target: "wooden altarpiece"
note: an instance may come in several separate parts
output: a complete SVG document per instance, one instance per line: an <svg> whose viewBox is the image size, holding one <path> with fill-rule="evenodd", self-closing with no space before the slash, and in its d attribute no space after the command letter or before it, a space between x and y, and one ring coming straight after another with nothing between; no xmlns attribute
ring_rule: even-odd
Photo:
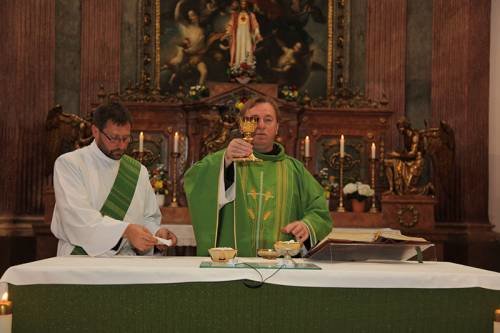
<svg viewBox="0 0 500 333"><path fill-rule="evenodd" d="M189 223L189 216L185 198L182 192L182 175L191 165L202 158L207 154L224 148L230 140L239 134L235 118L238 112L238 105L252 97L263 96L274 99L280 108L280 122L278 139L285 147L287 153L304 162L311 173L317 175L321 169L327 170L328 175L338 179L339 138L342 133L346 139L346 160L345 173L347 179L358 180L371 184L370 145L375 142L377 149L377 157L379 161L383 159L389 136L389 119L393 112L387 109L385 104L368 100L359 95L347 94L337 96L324 100L312 101L304 97L300 102L278 98L278 86L273 84L208 83L209 97L190 96L178 96L165 99L159 96L155 98L131 92L110 97L117 98L131 110L134 119L133 134L136 139L140 131L144 132L145 140L144 147L156 155L149 163L161 161L168 165L169 175L173 176L175 170L179 207L169 207L172 197L173 188L169 191L166 206L162 208L165 223ZM330 205L336 226L364 226L375 227L383 224L380 212L369 214L336 213L338 193L333 193ZM180 158L176 160L170 158L173 147L173 138L175 131L181 134ZM310 139L311 159L304 157L304 139L308 135ZM379 194L384 182L377 166L375 185ZM138 143L135 139L129 148L131 153L137 149Z"/></svg>
<svg viewBox="0 0 500 333"><path fill-rule="evenodd" d="M342 94L323 100L311 100L305 95L299 100L288 100L279 98L278 86L270 84L208 83L209 97L180 95L174 96L165 96L139 88L134 90L128 89L119 94L100 94L101 102L108 98L119 100L131 111L133 118L133 140L129 146L128 154L139 157L148 168L160 163L166 165L171 182L165 206L161 208L163 215L162 223L175 224L190 224L189 214L182 188L182 175L189 167L207 154L224 148L230 140L239 134L236 118L240 104L252 97L263 96L274 99L280 109L280 126L277 140L283 144L288 154L304 162L311 173L317 175L322 168L328 175L338 179L339 138L342 133L346 139L346 156L345 175L346 179L357 180L370 184L374 181L378 198L384 184L384 177L379 171L378 162L374 180L371 178L370 147L373 142L377 145L377 161L383 160L390 132L388 127L392 113L385 104L368 100L359 95L351 94ZM383 221L378 199L377 203L378 213L364 213L336 212L340 191L338 186L331 195L330 206L336 227L387 227L387 221ZM179 133L180 138L178 158L173 159L174 133ZM308 135L310 139L310 160L304 156L304 139ZM144 132L144 153L140 157L138 153L140 132ZM175 208L171 205L174 190L178 204ZM51 214L46 214L47 225L50 224ZM53 207L45 207L51 212Z"/></svg>

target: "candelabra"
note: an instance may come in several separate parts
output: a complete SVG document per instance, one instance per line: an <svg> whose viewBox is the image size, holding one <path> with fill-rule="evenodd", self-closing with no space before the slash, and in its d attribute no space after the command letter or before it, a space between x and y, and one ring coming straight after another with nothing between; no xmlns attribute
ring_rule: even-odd
<svg viewBox="0 0 500 333"><path fill-rule="evenodd" d="M375 204L376 199L375 186L375 172L376 162L376 158L372 158L370 159L371 171L371 186L374 191L374 194L372 198L372 203L369 212L372 213L377 213L378 211L376 207L376 202Z"/></svg>
<svg viewBox="0 0 500 333"><path fill-rule="evenodd" d="M345 212L345 209L343 205L343 172L344 162L344 158L342 155L339 159L339 174L340 172L339 179L339 204L337 210L337 212Z"/></svg>
<svg viewBox="0 0 500 333"><path fill-rule="evenodd" d="M171 153L171 157L173 160L173 170L172 174L173 178L172 186L172 200L169 206L172 207L178 207L177 196L177 163L179 156L180 158L180 153L176 152L172 152L174 153Z"/></svg>

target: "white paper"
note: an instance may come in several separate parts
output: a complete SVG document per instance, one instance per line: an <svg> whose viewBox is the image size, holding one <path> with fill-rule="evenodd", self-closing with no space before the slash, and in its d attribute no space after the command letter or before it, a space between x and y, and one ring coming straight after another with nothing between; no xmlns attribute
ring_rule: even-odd
<svg viewBox="0 0 500 333"><path fill-rule="evenodd" d="M172 241L169 239L165 239L155 236L154 236L157 240L157 241L163 245L171 246L172 245Z"/></svg>

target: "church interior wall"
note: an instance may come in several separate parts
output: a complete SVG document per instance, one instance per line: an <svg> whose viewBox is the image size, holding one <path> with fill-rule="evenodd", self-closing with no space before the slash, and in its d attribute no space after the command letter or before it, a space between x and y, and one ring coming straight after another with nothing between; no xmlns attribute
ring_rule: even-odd
<svg viewBox="0 0 500 333"><path fill-rule="evenodd" d="M9 158L2 166L5 177L0 181L0 235L8 234L13 226L41 222L43 218L42 188L46 178L40 168L43 163L43 129L45 116L50 108L58 103L63 105L65 112L85 115L89 108L88 104L97 100L98 84L103 83L107 91L115 91L139 80L141 56L137 47L141 18L138 14L141 0L79 1L51 0L34 6L32 1L20 0L0 7L0 30L0 35L6 42L0 62L4 79L0 84L1 100L0 143L1 155ZM457 137L461 146L468 146L458 156L460 160L460 172L466 174L474 205L478 195L485 201L488 194L488 180L475 178L475 160L465 155L472 150L469 146L483 143L473 134L488 128L474 128L465 132L466 122L463 110L451 102L454 94L474 88L474 83L463 83L476 78L472 62L464 61L458 69L460 82L456 85L441 80L436 89L436 47L434 40L436 21L446 19L444 5L457 10L455 15L468 15L469 1L409 0L389 4L375 0L352 0L351 50L349 75L351 88L384 93L398 105L397 115L407 115L415 127L422 128L425 120L432 120L433 127L440 120L449 120L459 124L465 135ZM489 148L489 206L479 206L479 213L468 207L458 207L468 204L465 196L456 202L456 213L448 214L455 218L446 222L484 221L488 211L491 222L500 227L500 176L494 171L500 169L499 129L500 125L500 100L497 93L500 87L500 47L498 39L491 38L491 63L489 95ZM373 59L369 63L366 58L374 54L385 55L384 50L392 45L382 45L372 38L372 44L367 44L369 29L368 17L374 17L388 8L404 16L403 31L396 32L398 45L404 51L389 68L380 67L384 59ZM491 0L491 36L500 29L500 0ZM459 46L466 51L456 53L466 59L475 44L466 43ZM465 98L467 117L471 117L473 100ZM470 34L481 33L482 28L478 23ZM455 72L441 65L441 72ZM41 22L43 29L38 25L30 25L29 22ZM487 4L490 0L481 0L473 3ZM384 38L384 31L379 31L379 38ZM457 190L468 191L458 185ZM383 87L384 80L391 82ZM111 16L106 10L115 11ZM445 115L452 119L440 119ZM386 72L390 75L378 77ZM394 128L394 139L398 136ZM451 105L453 112L446 109ZM391 81L396 77L400 82ZM453 90L459 85L461 90ZM480 107L478 113L485 111Z"/></svg>

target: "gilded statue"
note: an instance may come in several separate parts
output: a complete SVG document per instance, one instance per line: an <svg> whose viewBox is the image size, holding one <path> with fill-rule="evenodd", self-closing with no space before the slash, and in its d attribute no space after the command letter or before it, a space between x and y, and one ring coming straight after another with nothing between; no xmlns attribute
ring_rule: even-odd
<svg viewBox="0 0 500 333"><path fill-rule="evenodd" d="M64 153L69 152L87 145L91 143L93 138L91 131L91 121L74 114L63 112L63 109L61 105L57 105L49 111L46 119L46 123L45 127L46 131L46 168L47 174L51 174L54 163L58 156Z"/></svg>
<svg viewBox="0 0 500 333"><path fill-rule="evenodd" d="M220 107L216 115L212 114L205 115L201 115L201 117L210 122L208 127L212 130L207 135L202 138L201 146L200 157L206 156L207 154L215 152L227 146L230 140L234 137L237 132L238 126L237 120L235 115L229 111Z"/></svg>
<svg viewBox="0 0 500 333"><path fill-rule="evenodd" d="M384 166L389 188L385 194L406 195L410 194L431 195L435 194L435 187L433 183L423 181L422 176L424 170L428 165L431 169L431 174L436 179L440 178L444 179L449 174L453 166L455 142L453 129L446 122L441 122L439 128L426 128L422 130L413 129L409 121L405 118L401 118L397 123L398 132L403 136L403 150L390 152L384 160Z"/></svg>

